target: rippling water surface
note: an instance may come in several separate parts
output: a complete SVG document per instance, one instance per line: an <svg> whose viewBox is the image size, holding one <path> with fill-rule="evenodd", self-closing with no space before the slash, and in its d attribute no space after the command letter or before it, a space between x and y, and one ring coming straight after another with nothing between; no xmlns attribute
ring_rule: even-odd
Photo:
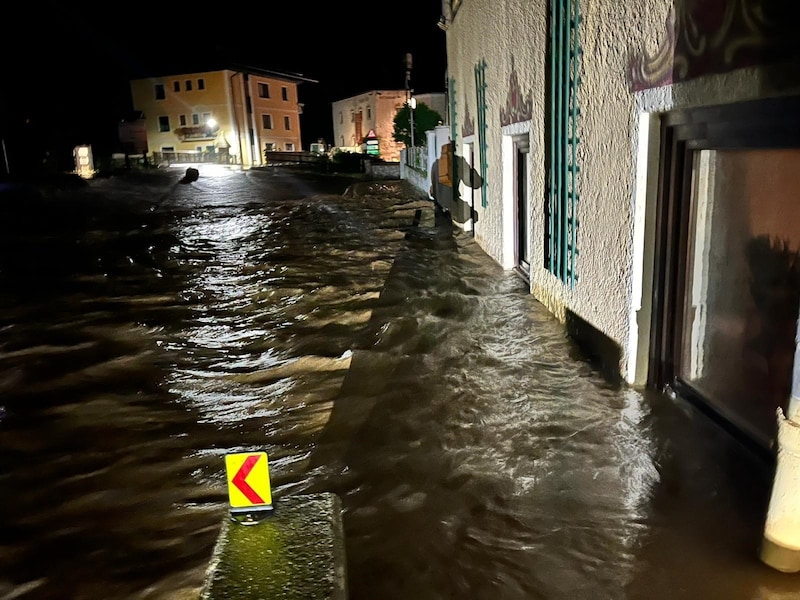
<svg viewBox="0 0 800 600"><path fill-rule="evenodd" d="M725 442L708 449L716 431L665 401L607 383L581 355L552 316L535 301L518 278L490 261L467 234L434 228L430 203L393 182L361 184L344 193L350 182L260 172L218 172L180 186L178 174L92 181L87 189L7 197L0 225L0 472L2 527L0 546L0 598L196 598L227 506L223 455L256 449L268 452L274 496L331 490L342 498L351 599L705 598L703 568L691 557L715 554L715 567L738 572L720 598L779 598L788 589L743 555L758 537L758 522L741 514L761 510L766 487L758 467L729 457ZM725 549L699 548L688 539L696 529ZM671 579L684 560L683 585Z"/></svg>

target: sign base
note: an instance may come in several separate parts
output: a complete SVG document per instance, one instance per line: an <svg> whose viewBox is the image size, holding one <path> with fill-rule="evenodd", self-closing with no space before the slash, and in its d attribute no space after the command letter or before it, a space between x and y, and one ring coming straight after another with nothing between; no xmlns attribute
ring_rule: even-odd
<svg viewBox="0 0 800 600"><path fill-rule="evenodd" d="M259 523L273 515L275 511L273 505L264 505L262 506L254 506L238 508L229 508L230 520L241 525L255 525Z"/></svg>

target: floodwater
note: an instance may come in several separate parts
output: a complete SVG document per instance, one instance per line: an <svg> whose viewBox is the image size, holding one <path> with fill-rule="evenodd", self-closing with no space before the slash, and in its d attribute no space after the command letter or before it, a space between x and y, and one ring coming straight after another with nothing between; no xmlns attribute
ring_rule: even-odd
<svg viewBox="0 0 800 600"><path fill-rule="evenodd" d="M196 599L228 504L223 456L234 451L267 451L274 497L332 491L342 499L350 599L361 599L686 599L777 600L800 597L800 578L766 568L757 557L772 468L692 407L666 395L630 389L605 380L518 278L489 259L468 234L435 225L431 203L396 182L363 183L266 171L207 170L193 184L179 184L180 171L91 181L86 189L5 192L0 202L0 599Z"/></svg>

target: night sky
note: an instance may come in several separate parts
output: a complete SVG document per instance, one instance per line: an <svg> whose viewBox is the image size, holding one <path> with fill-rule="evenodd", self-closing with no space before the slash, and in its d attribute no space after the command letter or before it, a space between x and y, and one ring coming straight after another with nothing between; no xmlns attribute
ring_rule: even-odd
<svg viewBox="0 0 800 600"><path fill-rule="evenodd" d="M129 79L142 77L200 71L230 63L297 73L320 82L299 85L300 100L305 106L301 120L303 148L320 137L332 142L331 102L374 89L402 89L405 84L405 52L413 53L412 86L417 93L444 92L446 73L445 33L436 26L441 10L439 0L417 0L401 2L358 0L336 2L232 3L236 11L223 15L227 3L149 2L103 3L100 10L80 2L15 4L14 11L5 15L2 43L3 84L0 88L0 132L12 157L16 146L38 140L36 145L57 153L68 152L77 144L91 143L96 154L115 150L118 122L131 112Z"/></svg>

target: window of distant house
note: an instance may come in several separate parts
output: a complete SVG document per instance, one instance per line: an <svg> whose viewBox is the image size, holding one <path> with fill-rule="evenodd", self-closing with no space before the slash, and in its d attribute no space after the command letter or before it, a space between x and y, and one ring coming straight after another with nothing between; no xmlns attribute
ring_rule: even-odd
<svg viewBox="0 0 800 600"><path fill-rule="evenodd" d="M174 92L180 92L180 82L178 81L174 81L173 84L173 88Z"/></svg>
<svg viewBox="0 0 800 600"><path fill-rule="evenodd" d="M174 153L175 151L174 147L170 146L162 146L161 150L163 154L164 153Z"/></svg>
<svg viewBox="0 0 800 600"><path fill-rule="evenodd" d="M210 112L204 112L202 116L202 123L207 125L210 120L211 120L212 116Z"/></svg>
<svg viewBox="0 0 800 600"><path fill-rule="evenodd" d="M290 116L285 116L284 119L284 124L285 128L287 131L291 130Z"/></svg>
<svg viewBox="0 0 800 600"><path fill-rule="evenodd" d="M367 119L371 119L371 108L369 105L367 108Z"/></svg>
<svg viewBox="0 0 800 600"><path fill-rule="evenodd" d="M205 85L204 80L203 78L199 78L197 81L197 86L198 90L203 90L205 89Z"/></svg>
<svg viewBox="0 0 800 600"><path fill-rule="evenodd" d="M186 80L185 83L185 90L187 91L191 91L192 89L192 81L190 80Z"/></svg>
<svg viewBox="0 0 800 600"><path fill-rule="evenodd" d="M269 84L265 83L258 83L258 94L260 98L270 98L269 88Z"/></svg>
<svg viewBox="0 0 800 600"><path fill-rule="evenodd" d="M199 115L197 113L193 113L192 116L192 124L195 125L199 125L200 123Z"/></svg>
<svg viewBox="0 0 800 600"><path fill-rule="evenodd" d="M294 144L290 142L287 142L285 145L285 150L289 152L295 151L294 150Z"/></svg>
<svg viewBox="0 0 800 600"><path fill-rule="evenodd" d="M186 115L181 115L179 116L179 120L180 126L182 126L183 127L187 125L187 122Z"/></svg>
<svg viewBox="0 0 800 600"><path fill-rule="evenodd" d="M265 151L269 152L274 151L275 151L276 147L275 143L273 142L266 142L265 145Z"/></svg>
<svg viewBox="0 0 800 600"><path fill-rule="evenodd" d="M167 116L158 116L159 130L161 132L169 132L170 128L169 117Z"/></svg>
<svg viewBox="0 0 800 600"><path fill-rule="evenodd" d="M165 94L165 88L163 84L155 84L154 88L155 94L155 99L157 100L161 100L165 99L166 95Z"/></svg>
<svg viewBox="0 0 800 600"><path fill-rule="evenodd" d="M262 114L262 125L264 129L272 129L273 127L272 116L269 114Z"/></svg>
<svg viewBox="0 0 800 600"><path fill-rule="evenodd" d="M343 114L344 113L340 112L340 124L343 124Z"/></svg>
<svg viewBox="0 0 800 600"><path fill-rule="evenodd" d="M284 86L281 89L282 100L287 101L288 101L288 88Z"/></svg>

